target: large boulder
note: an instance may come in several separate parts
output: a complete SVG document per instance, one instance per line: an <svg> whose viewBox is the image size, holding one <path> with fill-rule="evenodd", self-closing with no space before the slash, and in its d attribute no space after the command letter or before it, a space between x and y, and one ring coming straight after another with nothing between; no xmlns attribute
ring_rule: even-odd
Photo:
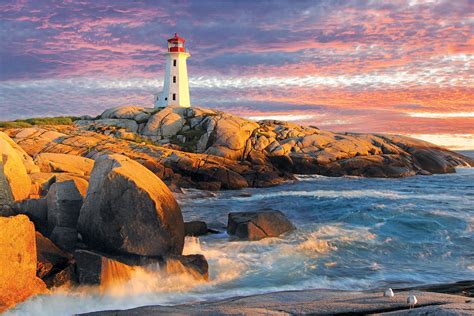
<svg viewBox="0 0 474 316"><path fill-rule="evenodd" d="M19 215L14 217L0 217L0 312L32 296L46 291L46 286L40 279L36 277L36 271L37 261L35 232L33 223L24 215Z"/></svg>
<svg viewBox="0 0 474 316"><path fill-rule="evenodd" d="M56 153L41 153L34 158L39 167L41 172L47 173L58 172L72 173L84 176L89 176L93 167L94 161L90 159L79 156L66 154Z"/></svg>
<svg viewBox="0 0 474 316"><path fill-rule="evenodd" d="M181 254L184 244L184 225L181 211L171 192L163 182L149 170L138 163L124 156L113 154L99 157L96 161L90 179L89 186L85 200L81 210L77 227L85 243L94 248L110 252L148 256L161 256L169 254Z"/></svg>
<svg viewBox="0 0 474 316"><path fill-rule="evenodd" d="M229 235L234 235L240 239L254 241L269 237L277 237L284 233L294 230L295 226L291 223L281 211L268 209L270 210L262 210L254 212L239 212L229 213L227 231Z"/></svg>
<svg viewBox="0 0 474 316"><path fill-rule="evenodd" d="M0 138L0 203L3 200L10 200L12 199L18 201L28 198L30 192L31 182L22 159L17 152L5 138Z"/></svg>

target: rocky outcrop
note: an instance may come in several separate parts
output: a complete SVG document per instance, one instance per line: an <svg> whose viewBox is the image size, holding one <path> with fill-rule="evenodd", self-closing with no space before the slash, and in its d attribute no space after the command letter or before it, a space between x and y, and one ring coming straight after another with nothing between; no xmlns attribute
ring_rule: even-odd
<svg viewBox="0 0 474 316"><path fill-rule="evenodd" d="M234 235L240 239L254 241L269 237L277 237L284 233L289 232L295 229L294 225L291 223L281 211L273 210L262 210L254 212L239 212L229 213L227 231L229 235Z"/></svg>
<svg viewBox="0 0 474 316"><path fill-rule="evenodd" d="M7 142L6 135L3 135L0 139L0 202L5 201L5 203L12 200L19 201L28 198L30 193L31 181L21 157L11 145L9 139Z"/></svg>
<svg viewBox="0 0 474 316"><path fill-rule="evenodd" d="M138 163L124 156L118 155L108 155L97 158L90 179L88 191L79 216L78 229L85 243L93 248L100 249L107 252L148 256L161 256L169 254L181 254L184 243L184 225L181 211L172 194L163 182L150 171Z"/></svg>
<svg viewBox="0 0 474 316"><path fill-rule="evenodd" d="M41 172L46 173L71 173L76 174L82 176L89 176L94 164L93 160L86 158L74 155L53 153L41 153L36 156L35 159L36 164L39 166Z"/></svg>
<svg viewBox="0 0 474 316"><path fill-rule="evenodd" d="M146 109L132 106L114 108L106 111L96 119L76 121L76 126L11 129L5 131L29 154L57 153L74 155L94 159L105 154L119 153L143 164L175 190L191 187L208 190L234 189L273 186L294 178L291 174L319 174L329 176L401 177L437 173L453 172L455 167L474 165L472 159L426 142L402 136L375 134L337 133L321 130L313 126L303 126L286 122L271 120L255 122L227 113L203 108L180 108ZM138 128L134 133L108 120L134 121ZM35 181L33 192L38 192Z"/></svg>
<svg viewBox="0 0 474 316"><path fill-rule="evenodd" d="M0 312L32 296L46 291L46 286L40 279L36 277L36 269L37 263L35 231L33 223L24 215L20 215L13 217L0 217L0 298Z"/></svg>

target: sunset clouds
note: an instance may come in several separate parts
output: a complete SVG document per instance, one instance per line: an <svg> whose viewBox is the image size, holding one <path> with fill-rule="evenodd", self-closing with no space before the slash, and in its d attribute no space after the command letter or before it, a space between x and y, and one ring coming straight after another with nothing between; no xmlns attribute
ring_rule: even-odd
<svg viewBox="0 0 474 316"><path fill-rule="evenodd" d="M218 108L249 117L287 116L297 121L335 130L370 131L441 136L460 135L473 146L474 114L474 5L472 1L257 1L141 1L3 1L0 5L1 24L0 65L0 120L43 115L76 114L83 113L96 114L108 107L130 103L151 106L153 95L160 90L164 71L164 53L167 38L176 32L185 37L191 55L188 66L192 104Z"/></svg>

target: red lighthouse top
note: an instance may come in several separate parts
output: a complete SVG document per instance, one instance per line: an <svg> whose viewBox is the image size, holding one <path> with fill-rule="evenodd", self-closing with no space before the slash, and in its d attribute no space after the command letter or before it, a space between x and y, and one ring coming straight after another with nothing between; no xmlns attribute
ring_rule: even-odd
<svg viewBox="0 0 474 316"><path fill-rule="evenodd" d="M180 38L176 32L174 36L175 37L168 39L168 51L171 52L184 52L184 45L185 39L181 37Z"/></svg>

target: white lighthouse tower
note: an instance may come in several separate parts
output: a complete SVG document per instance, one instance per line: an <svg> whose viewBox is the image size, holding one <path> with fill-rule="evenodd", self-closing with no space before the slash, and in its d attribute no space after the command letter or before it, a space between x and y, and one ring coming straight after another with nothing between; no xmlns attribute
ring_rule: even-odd
<svg viewBox="0 0 474 316"><path fill-rule="evenodd" d="M155 102L155 107L177 106L178 107L190 107L190 101L188 81L186 60L191 55L185 51L184 40L181 36L180 38L176 32L173 38L168 39L168 51L166 54L166 71L164 81L163 89L162 93L157 96Z"/></svg>

